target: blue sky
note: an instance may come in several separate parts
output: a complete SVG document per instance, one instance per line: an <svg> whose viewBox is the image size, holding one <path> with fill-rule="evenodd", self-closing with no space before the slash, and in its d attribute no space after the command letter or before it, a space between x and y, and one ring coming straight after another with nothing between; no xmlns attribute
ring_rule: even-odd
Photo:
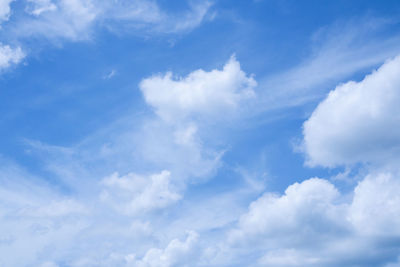
<svg viewBox="0 0 400 267"><path fill-rule="evenodd" d="M324 1L264 0L244 1L91 0L0 0L0 266L308 266L400 266L400 130L400 30L398 1Z"/></svg>

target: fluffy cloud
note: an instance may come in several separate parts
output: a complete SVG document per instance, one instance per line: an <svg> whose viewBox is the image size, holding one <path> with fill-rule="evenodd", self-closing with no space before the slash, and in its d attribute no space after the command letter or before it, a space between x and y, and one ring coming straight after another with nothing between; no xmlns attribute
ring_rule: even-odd
<svg viewBox="0 0 400 267"><path fill-rule="evenodd" d="M356 231L364 235L385 236L400 237L400 178L391 173L381 173L376 175L369 175L355 188L353 201L349 211L348 217L352 224L356 226Z"/></svg>
<svg viewBox="0 0 400 267"><path fill-rule="evenodd" d="M267 242L271 243L271 238L276 238L278 242L292 244L299 242L302 243L306 239L314 240L329 237L332 232L336 233L341 231L340 207L332 204L338 199L339 193L333 185L322 179L314 178L305 181L300 184L296 183L288 187L283 196L276 195L267 193L251 204L249 208L249 212L240 218L239 226L242 231L232 233L232 238L247 236L247 238L252 236L257 238L261 235L268 236Z"/></svg>
<svg viewBox="0 0 400 267"><path fill-rule="evenodd" d="M139 85L147 104L153 108L157 116L154 121L146 123L144 128L139 133L136 139L141 141L137 144L142 153L141 157L146 159L150 162L156 162L164 168L168 168L178 177L186 181L195 178L208 177L218 166L223 152L215 149L211 146L204 146L204 141L201 134L210 127L210 123L221 118L225 118L228 114L239 110L254 93L253 89L256 85L256 81L242 70L238 61L233 55L221 70L215 69L211 71L196 70L184 77L173 78L172 72L164 75L156 75L142 80Z"/></svg>
<svg viewBox="0 0 400 267"><path fill-rule="evenodd" d="M105 188L101 195L101 199L106 202L110 202L117 210L127 214L134 214L143 211L147 211L159 208L163 208L179 200L181 197L178 193L173 190L170 181L170 172L164 171L159 174L155 174L148 177L139 176L131 173L121 177L116 173L109 177L103 179L102 183Z"/></svg>
<svg viewBox="0 0 400 267"><path fill-rule="evenodd" d="M248 212L241 217L237 228L230 233L230 241L232 246L246 248L257 246L252 252L262 256L258 258L259 265L288 266L362 266L367 263L373 262L380 266L395 260L400 251L400 247L397 241L400 236L400 198L398 194L400 187L399 179L389 174L382 173L368 176L355 187L353 196L351 201L346 201L346 196L341 194L331 183L325 180L314 178L289 186L283 196L266 194L251 204ZM373 247L375 253L365 256Z"/></svg>
<svg viewBox="0 0 400 267"><path fill-rule="evenodd" d="M20 47L14 48L13 48L8 45L2 45L0 42L0 70L5 69L9 67L13 64L18 64L25 56L25 55Z"/></svg>
<svg viewBox="0 0 400 267"><path fill-rule="evenodd" d="M242 99L246 99L255 95L253 89L256 85L256 81L241 70L239 63L233 55L221 70L216 69L209 72L200 69L192 72L185 77L181 77L173 78L173 74L169 72L164 75L157 75L143 80L140 84L140 88L144 95L146 102L153 107L159 116L168 121L177 120L192 115L203 115L214 116L221 112L225 113L237 107Z"/></svg>
<svg viewBox="0 0 400 267"><path fill-rule="evenodd" d="M198 240L198 234L193 231L189 231L186 240L182 242L178 239L175 239L170 242L165 249L153 248L147 251L147 252L142 259L135 262L134 266L143 267L159 267L182 266L188 266L184 263L187 261L193 262L193 258L190 258L194 251L193 251Z"/></svg>
<svg viewBox="0 0 400 267"><path fill-rule="evenodd" d="M386 164L398 159L400 150L400 108L399 104L400 100L400 56L388 61L377 70L359 82L353 81L340 85L330 92L326 99L320 103L309 119L304 124L304 146L308 156L308 163L312 165L334 166L339 165L353 164L358 162Z"/></svg>
<svg viewBox="0 0 400 267"><path fill-rule="evenodd" d="M10 13L11 10L10 7L11 2L13 2L13 0L4 0L0 2L0 24L3 21L8 20Z"/></svg>

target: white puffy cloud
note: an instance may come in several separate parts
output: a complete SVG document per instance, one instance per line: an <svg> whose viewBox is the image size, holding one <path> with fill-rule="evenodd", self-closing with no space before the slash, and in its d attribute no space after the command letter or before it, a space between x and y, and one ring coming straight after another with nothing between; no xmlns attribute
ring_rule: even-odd
<svg viewBox="0 0 400 267"><path fill-rule="evenodd" d="M334 166L352 164L359 162L368 163L386 164L400 158L400 107L399 103L400 99L400 56L388 61L377 70L359 82L351 81L338 86L319 104L310 117L304 124L304 147L308 157L308 164L313 165Z"/></svg>
<svg viewBox="0 0 400 267"><path fill-rule="evenodd" d="M187 236L185 241L181 241L177 239L172 240L166 247L165 249L153 248L147 251L147 252L141 260L136 261L134 266L143 267L159 267L182 266L186 266L185 261L193 262L193 258L189 258L191 257L194 251L193 251L198 240L198 234L193 231L188 231Z"/></svg>
<svg viewBox="0 0 400 267"><path fill-rule="evenodd" d="M139 212L153 210L151 209L163 208L179 200L181 197L178 193L173 190L170 180L170 172L166 171L162 171L161 173L152 175L148 177L141 176L131 173L121 177L116 173L102 180L102 184L105 188L101 195L101 199L106 202L110 202L117 210L127 214L135 214Z"/></svg>
<svg viewBox="0 0 400 267"><path fill-rule="evenodd" d="M355 188L353 201L350 208L348 217L352 224L356 226L356 231L364 235L395 236L400 236L400 181L399 177L395 176L391 173L382 173L375 175L369 175Z"/></svg>
<svg viewBox="0 0 400 267"><path fill-rule="evenodd" d="M18 64L25 56L25 55L20 47L14 48L13 48L8 45L4 45L0 43L0 70L5 69L9 67L13 64Z"/></svg>
<svg viewBox="0 0 400 267"><path fill-rule="evenodd" d="M9 19L10 11L11 11L10 4L15 0L4 0L0 1L0 23Z"/></svg>
<svg viewBox="0 0 400 267"><path fill-rule="evenodd" d="M253 78L241 70L240 64L233 55L221 70L215 69L210 71L196 70L183 77L173 78L172 72L164 75L156 75L142 80L139 85L147 104L152 107L157 115L154 121L146 123L136 139L140 141L138 145L141 157L150 162L156 162L173 173L184 181L207 177L220 165L220 161L223 151L219 151L210 146L205 146L202 133L208 131L208 127L216 120L223 118L236 111L241 110L242 106L247 103L244 101L255 95L253 90L257 83Z"/></svg>
<svg viewBox="0 0 400 267"><path fill-rule="evenodd" d="M178 120L193 115L201 115L216 116L230 111L238 106L241 101L254 95L253 89L256 85L256 81L241 70L239 63L233 55L225 65L222 70L215 69L208 72L200 69L192 72L185 77L176 77L175 79L170 71L164 75L157 75L144 79L139 85L144 95L146 102L153 107L158 115L166 121L171 121Z"/></svg>
<svg viewBox="0 0 400 267"><path fill-rule="evenodd" d="M351 199L341 193L329 182L322 179L314 178L289 186L283 196L266 194L251 204L248 211L240 218L237 228L230 232L229 239L232 248L239 247L253 255L258 255L257 260L260 265L287 266L363 266L373 263L379 266L395 261L400 250L400 246L397 241L400 237L400 198L398 193L400 189L400 182L398 178L386 173L379 173L374 175L370 174L356 186ZM375 253L366 255L373 248Z"/></svg>
<svg viewBox="0 0 400 267"><path fill-rule="evenodd" d="M335 187L327 181L322 179L314 178L300 183L296 183L288 187L283 196L267 193L251 204L248 212L239 219L239 231L232 231L231 240L246 238L248 240L254 238L259 240L261 235L265 237L265 242L271 243L276 242L289 244L293 245L302 243L306 240L320 241L331 237L333 232L335 234L344 230L341 216L343 207L333 204L339 198L339 193Z"/></svg>

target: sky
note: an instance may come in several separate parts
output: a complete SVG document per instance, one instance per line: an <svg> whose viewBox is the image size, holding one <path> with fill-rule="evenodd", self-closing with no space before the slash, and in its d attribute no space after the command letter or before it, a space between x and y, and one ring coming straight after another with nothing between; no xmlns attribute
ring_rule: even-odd
<svg viewBox="0 0 400 267"><path fill-rule="evenodd" d="M373 266L400 267L400 2L396 0L326 0L236 0L0 0L0 266L37 266L41 267L116 266L161 267L186 266Z"/></svg>

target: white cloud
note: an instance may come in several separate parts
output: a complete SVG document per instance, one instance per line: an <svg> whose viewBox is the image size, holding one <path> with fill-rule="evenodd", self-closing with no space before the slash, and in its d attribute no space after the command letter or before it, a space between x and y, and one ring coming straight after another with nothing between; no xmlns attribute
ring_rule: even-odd
<svg viewBox="0 0 400 267"><path fill-rule="evenodd" d="M351 81L338 86L330 92L326 99L320 103L311 116L304 124L304 147L308 157L308 163L312 165L335 166L340 165L353 164L358 162L386 164L395 160L400 156L400 108L399 104L400 98L400 56L388 61L377 70L359 82Z"/></svg>
<svg viewBox="0 0 400 267"><path fill-rule="evenodd" d="M38 40L48 40L60 45L63 41L84 41L92 39L96 27L101 27L116 33L145 35L154 34L169 34L189 31L198 26L204 21L212 2L204 1L191 4L189 9L180 14L170 14L161 9L156 1L146 0L127 1L123 0L110 1L96 0L26 0L15 6L23 8L24 13L19 10L13 10L19 14L13 21L2 28L3 35L9 39L16 40L23 46L26 41L31 38ZM4 51L8 47L4 46L0 52L0 68L8 67L10 63L18 63L24 55L19 48L14 50L13 57L7 57L12 51ZM10 7L13 0L2 0L0 4L0 22L8 20L13 11ZM116 73L112 73L107 79L111 77Z"/></svg>
<svg viewBox="0 0 400 267"><path fill-rule="evenodd" d="M310 56L306 58L293 67L271 74L259 79L259 96L260 102L258 107L261 111L286 108L294 106L300 106L323 98L328 89L354 74L361 72L365 72L381 64L387 59L395 56L400 53L400 48L398 44L400 40L400 36L395 33L387 37L382 37L382 33L392 21L386 18L375 18L367 16L362 18L357 18L344 22L337 22L319 29L313 36Z"/></svg>
<svg viewBox="0 0 400 267"><path fill-rule="evenodd" d="M355 187L353 196L349 201L347 196L342 194L328 181L315 178L289 186L283 196L266 194L251 204L248 211L240 218L237 228L231 231L229 241L232 248L238 247L242 248L243 257L251 255L264 255L258 257L259 265L288 266L362 266L373 261L378 267L397 259L400 247L397 241L400 236L400 198L398 194L400 187L400 180L390 174L379 173L369 175ZM375 253L367 255L373 248Z"/></svg>
<svg viewBox="0 0 400 267"><path fill-rule="evenodd" d="M233 231L231 238L232 240L244 238L248 239L255 238L259 240L260 236L269 237L264 240L269 243L274 242L285 243L293 245L304 242L307 239L315 241L320 241L329 238L332 234L343 231L342 221L339 217L342 207L333 204L339 198L339 193L335 187L327 181L322 179L314 178L300 183L296 183L288 187L283 196L276 195L268 193L264 195L250 205L248 213L241 217L239 224L240 231Z"/></svg>
<svg viewBox="0 0 400 267"><path fill-rule="evenodd" d="M182 242L178 239L175 239L170 242L165 249L153 248L147 251L147 252L142 259L136 262L134 266L143 267L159 267L182 266L186 266L185 261L190 260L190 262L193 262L193 258L190 258L191 254L192 254L198 239L198 234L193 231L189 231L187 235L186 240Z"/></svg>
<svg viewBox="0 0 400 267"><path fill-rule="evenodd" d="M209 10L212 5L211 1L190 1L189 9L177 14L170 14L162 10L159 6L156 1L141 0L133 1L118 0L110 4L104 6L104 11L103 18L108 28L112 31L125 33L134 31L152 33L164 33L169 34L189 31L200 25L204 21Z"/></svg>
<svg viewBox="0 0 400 267"><path fill-rule="evenodd" d="M178 193L173 190L170 180L170 172L166 171L163 171L159 174L155 174L148 177L139 176L132 173L119 177L118 173L114 173L113 175L102 180L102 183L105 188L101 195L101 199L106 202L110 202L117 210L127 214L134 214L155 209L165 208L167 206L177 201L182 198Z"/></svg>
<svg viewBox="0 0 400 267"><path fill-rule="evenodd" d="M160 117L167 121L179 120L188 116L195 115L217 116L228 112L238 107L239 103L244 99L247 99L255 94L253 90L257 83L253 78L241 70L239 63L233 55L221 70L216 69L209 72L200 69L192 72L185 77L180 77L174 78L170 71L164 75L158 75L142 80L139 86L143 93L147 103L152 106Z"/></svg>
<svg viewBox="0 0 400 267"><path fill-rule="evenodd" d="M139 33L137 34L152 33L156 34L163 33L174 33L187 31L191 30L201 24L211 5L208 1L191 5L191 8L184 13L179 15L173 14L168 14L160 8L156 1L144 0L129 1L121 0L112 1L94 0L26 0L25 5L26 16L20 16L10 28L8 32L17 38L21 39L29 37L43 37L53 41L67 40L78 41L90 39L96 26L102 27L114 32L126 34Z"/></svg>
<svg viewBox="0 0 400 267"><path fill-rule="evenodd" d="M100 11L96 6L95 2L91 0L62 0L54 1L32 0L27 3L26 11L28 15L21 18L14 23L10 29L11 33L15 35L18 39L35 36L44 37L51 40L65 39L74 41L85 40L90 37L93 25Z"/></svg>
<svg viewBox="0 0 400 267"><path fill-rule="evenodd" d="M53 0L27 0L28 4L26 10L29 13L38 16L45 12L54 11L58 8L57 7L52 1ZM30 2L31 4L30 6L29 4Z"/></svg>
<svg viewBox="0 0 400 267"><path fill-rule="evenodd" d="M14 48L13 48L8 45L4 45L0 43L0 70L5 69L9 67L13 64L18 64L25 56L25 55L20 47Z"/></svg>
<svg viewBox="0 0 400 267"><path fill-rule="evenodd" d="M391 173L382 173L375 175L369 175L355 188L353 201L349 211L349 218L352 224L356 226L356 231L364 235L387 236L400 236L400 179Z"/></svg>
<svg viewBox="0 0 400 267"><path fill-rule="evenodd" d="M11 11L10 4L15 0L4 0L0 1L0 23L9 19L10 11Z"/></svg>

